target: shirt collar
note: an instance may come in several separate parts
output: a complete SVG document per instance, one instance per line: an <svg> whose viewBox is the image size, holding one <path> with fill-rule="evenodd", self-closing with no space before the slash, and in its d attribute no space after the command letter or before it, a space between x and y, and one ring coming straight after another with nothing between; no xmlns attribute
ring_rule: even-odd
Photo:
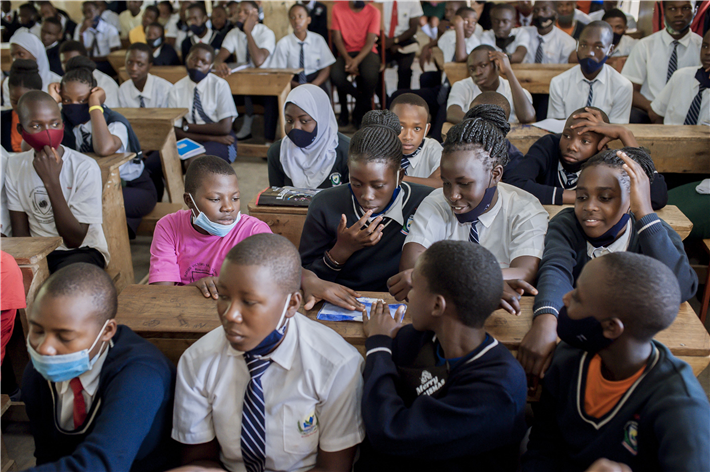
<svg viewBox="0 0 710 472"><path fill-rule="evenodd" d="M661 32L661 38L665 46L670 46L675 39L669 34L665 28ZM692 31L689 31L684 37L678 40L681 45L687 47L691 41Z"/></svg>
<svg viewBox="0 0 710 472"><path fill-rule="evenodd" d="M632 230L632 222L629 218L624 234L607 247L602 247L596 248L587 241L587 254L591 259L612 253L627 251Z"/></svg>
<svg viewBox="0 0 710 472"><path fill-rule="evenodd" d="M599 83L606 84L608 76L607 64L604 64L601 69L598 75L592 81L596 81ZM588 80L583 74L581 70L581 66L575 66L575 76L577 83L581 84L587 85L586 81Z"/></svg>
<svg viewBox="0 0 710 472"><path fill-rule="evenodd" d="M109 340L109 347L102 352L99 357L90 370L82 374L78 378L80 379L83 389L93 398L98 388L101 370L109 351L113 346L113 341ZM63 395L69 388L70 384L70 380L59 382L55 384L58 394Z"/></svg>
<svg viewBox="0 0 710 472"><path fill-rule="evenodd" d="M47 50L47 51L53 48L58 45L58 43L60 42L56 41L51 44L51 45L46 47L45 50Z"/></svg>
<svg viewBox="0 0 710 472"><path fill-rule="evenodd" d="M409 193L409 187L406 183L402 182L400 190L395 200L385 213L377 216L381 216L384 218L388 218L395 221L402 226L404 225L403 208L405 196L405 192ZM351 197L353 205L353 210L358 219L364 215L354 195L351 192ZM368 220L371 221L375 219L374 217Z"/></svg>
<svg viewBox="0 0 710 472"><path fill-rule="evenodd" d="M296 318L303 315L296 313L293 317L288 319L288 326L282 341L276 349L271 354L264 357L272 360L288 371L292 367L296 349L298 345L298 325ZM227 343L227 355L235 357L243 357L245 353L235 350L224 337L224 341Z"/></svg>
<svg viewBox="0 0 710 472"><path fill-rule="evenodd" d="M312 37L312 36L309 31L306 31L306 38L303 40L304 44L309 45L311 45ZM293 37L295 42L298 47L300 45L297 43L301 42L294 34Z"/></svg>
<svg viewBox="0 0 710 472"><path fill-rule="evenodd" d="M486 228L490 228L497 215L500 211L502 207L502 201L501 188L499 185L496 192L497 194L497 198L496 202L490 210L482 214L478 219Z"/></svg>
<svg viewBox="0 0 710 472"><path fill-rule="evenodd" d="M132 85L131 94L131 98L138 100L138 96L142 96L146 99L150 99L152 96L153 83L154 81L152 74L148 73L146 81L143 91L139 91L133 83Z"/></svg>

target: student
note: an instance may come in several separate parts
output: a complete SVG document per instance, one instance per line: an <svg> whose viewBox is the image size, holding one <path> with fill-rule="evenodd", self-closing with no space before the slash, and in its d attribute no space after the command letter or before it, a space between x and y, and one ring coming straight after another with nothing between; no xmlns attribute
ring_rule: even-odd
<svg viewBox="0 0 710 472"><path fill-rule="evenodd" d="M179 9L177 13L173 15L171 20L165 26L165 34L167 43L176 48L180 48L183 41L186 38L189 28L186 22L186 17L187 9L193 2L179 2Z"/></svg>
<svg viewBox="0 0 710 472"><path fill-rule="evenodd" d="M575 40L555 25L558 15L555 6L556 2L536 0L533 7L533 26L526 27L530 40L524 63L550 63L561 64L568 63L569 57L574 51L576 46Z"/></svg>
<svg viewBox="0 0 710 472"><path fill-rule="evenodd" d="M216 283L220 296L216 306L222 326L210 332L187 349L181 358L178 367L172 437L183 445L182 463L233 470L323 470L349 472L358 446L364 437L359 401L362 390L362 356L335 332L297 312L302 300L299 290L301 275L300 259L296 248L284 237L272 234L257 234L242 241L227 254Z"/></svg>
<svg viewBox="0 0 710 472"><path fill-rule="evenodd" d="M16 59L12 64L9 76L6 81L8 85L10 98L9 103L12 108L2 111L2 118L0 124L2 131L1 139L3 148L8 152L13 153L19 153L23 151L21 144L23 140L20 129L18 128L19 118L17 111L17 105L21 97L30 90L42 90L42 80L38 72L37 62L27 59Z"/></svg>
<svg viewBox="0 0 710 472"><path fill-rule="evenodd" d="M421 48L420 53L420 66L423 71L426 64L431 62L432 58L432 48L437 47L438 45L438 41L445 32L453 28L453 24L452 23L457 11L463 7L467 7L466 2L460 1L448 1L444 3L444 16L441 20L437 29L437 38L432 40ZM480 38L483 32L482 27L476 22L474 35Z"/></svg>
<svg viewBox="0 0 710 472"><path fill-rule="evenodd" d="M610 25L602 21L596 21L585 26L580 36L576 53L580 64L552 78L549 89L550 95L547 118L565 119L571 115L574 110L586 106L593 106L605 112L611 123L625 124L629 122L633 92L633 87L630 81L606 63L613 49L613 31Z"/></svg>
<svg viewBox="0 0 710 472"><path fill-rule="evenodd" d="M690 366L673 355L668 348L652 338L659 332L671 326L677 315L682 292L669 267L651 257L623 252L611 254L589 262L579 276L576 288L565 295L558 332L563 341L556 350L553 362L544 380L542 398L534 407L535 417L526 454L523 458L523 471L583 470L602 457L627 465L629 470L710 470L710 458L704 441L710 434L710 405Z"/></svg>
<svg viewBox="0 0 710 472"><path fill-rule="evenodd" d="M210 20L213 30L225 37L234 26L229 20L227 16L227 13L224 7L220 5L216 5L212 7L212 12Z"/></svg>
<svg viewBox="0 0 710 472"><path fill-rule="evenodd" d="M145 8L143 12L141 24L135 27L129 32L128 36L130 44L139 43L146 43L145 31L149 25L156 22L159 16L159 11L156 7L151 5Z"/></svg>
<svg viewBox="0 0 710 472"><path fill-rule="evenodd" d="M496 92L483 92L474 99L467 114L470 119L480 118L485 120L496 126L506 139L508 162L504 167L503 182L509 183L506 178L510 171L517 166L520 161L524 157L521 151L506 138L511 129L509 122L510 108L510 104L504 96Z"/></svg>
<svg viewBox="0 0 710 472"><path fill-rule="evenodd" d="M158 23L165 27L178 15L175 12L173 6L171 2L167 0L163 0L156 4L160 12Z"/></svg>
<svg viewBox="0 0 710 472"><path fill-rule="evenodd" d="M350 184L323 190L314 197L309 207L300 242L300 252L304 268L311 270L321 279L338 283L355 290L386 291L388 278L397 274L401 249L415 212L421 201L432 191L430 187L401 181L405 171L401 170L402 146L399 136L402 128L396 115L388 111L370 111L363 117L363 126L351 139L348 157Z"/></svg>
<svg viewBox="0 0 710 472"><path fill-rule="evenodd" d="M74 40L82 43L87 50L87 56L94 60L103 72L109 74L114 72L107 60L107 57L110 52L120 49L121 45L121 39L119 36L119 31L112 25L104 20L101 16L96 2L92 1L84 1L82 8L84 19L80 27L75 30Z"/></svg>
<svg viewBox="0 0 710 472"><path fill-rule="evenodd" d="M40 1L35 3L39 5L39 12L42 19L42 25L48 18L54 18L60 21L61 29L62 27L62 37L60 41L72 39L77 25L69 16L66 11L54 7L50 1Z"/></svg>
<svg viewBox="0 0 710 472"><path fill-rule="evenodd" d="M109 262L108 246L102 228L102 196L101 173L96 161L61 144L64 126L58 105L50 95L40 91L29 91L20 98L17 109L20 122L18 130L33 150L18 154L9 160L5 182L13 234L16 237L63 237L62 244L46 257L50 273L74 262L86 262L94 264L103 269Z"/></svg>
<svg viewBox="0 0 710 472"><path fill-rule="evenodd" d="M533 13L532 15L533 7L533 1L517 1L515 7L517 12L517 16L516 27L522 27L533 26Z"/></svg>
<svg viewBox="0 0 710 472"><path fill-rule="evenodd" d="M100 17L106 22L114 27L119 33L121 30L121 26L119 16L119 14L108 8L107 1L95 0L95 3Z"/></svg>
<svg viewBox="0 0 710 472"><path fill-rule="evenodd" d="M411 89L412 67L416 52L403 53L402 48L414 44L418 46L415 36L419 27L419 19L423 14L421 2L408 0L395 2L383 2L383 14L385 39L383 47L385 48L385 62L390 63L395 62L397 66L397 72L398 78L397 89Z"/></svg>
<svg viewBox="0 0 710 472"><path fill-rule="evenodd" d="M182 65L181 61L172 45L168 44L166 40L164 27L159 23L153 23L148 26L145 32L146 38L146 42L152 51L153 59L153 65L158 66L165 66Z"/></svg>
<svg viewBox="0 0 710 472"><path fill-rule="evenodd" d="M438 40L438 47L442 50L444 62L465 62L472 50L481 44L480 38L475 34L478 17L475 11L468 7L463 7L457 10L452 22L453 28L445 32Z"/></svg>
<svg viewBox="0 0 710 472"><path fill-rule="evenodd" d="M63 32L61 22L53 16L45 19L42 24L41 34L40 38L45 48L49 65L50 71L61 76L63 72L59 55L59 48L63 39Z"/></svg>
<svg viewBox="0 0 710 472"><path fill-rule="evenodd" d="M135 28L142 25L142 14L141 7L143 3L142 1L130 1L126 3L127 8L118 15L120 27L119 30L121 39L125 40L129 39L129 33Z"/></svg>
<svg viewBox="0 0 710 472"><path fill-rule="evenodd" d="M346 127L350 122L350 115L347 106L347 95L355 97L355 107L352 118L355 128L359 128L364 114L371 109L371 101L379 80L379 70L380 62L375 45L380 31L380 11L373 6L359 2L336 2L332 8L332 40L335 45L339 55L331 70L331 81L338 89L338 94L341 105L341 111L338 124ZM356 87L347 79L350 74L356 74Z"/></svg>
<svg viewBox="0 0 710 472"><path fill-rule="evenodd" d="M498 306L502 293L503 279L495 257L484 247L461 241L439 241L426 250L417 261L412 276L413 286L409 294L409 313L413 324L404 326L401 320L405 313L396 312L394 320L380 300L371 307L370 315L363 311L363 329L367 336L362 411L366 435L355 471L383 471L400 470L419 471L470 470L473 463L478 470L513 471L517 470L519 444L525 433L526 386L524 373L509 351L484 330L484 322Z"/></svg>
<svg viewBox="0 0 710 472"><path fill-rule="evenodd" d="M576 40L578 40L584 26L591 21L589 16L577 9L577 1L557 1L555 5L558 17L556 26L564 32L571 36Z"/></svg>
<svg viewBox="0 0 710 472"><path fill-rule="evenodd" d="M651 103L661 91L676 70L682 68L699 66L699 59L702 38L690 30L694 12L693 2L687 1L664 1L662 5L666 28L642 39L631 51L621 73L634 84L633 105L631 123L659 122L658 116L651 107Z"/></svg>
<svg viewBox="0 0 710 472"><path fill-rule="evenodd" d="M130 80L125 81L120 85L118 99L121 107L134 108L162 108L167 107L168 95L173 84L163 78L155 76L149 73L150 69L153 64L153 56L151 48L146 43L134 43L127 49L125 67Z"/></svg>
<svg viewBox="0 0 710 472"><path fill-rule="evenodd" d="M511 105L510 123L529 123L535 121L535 111L532 104L532 97L528 91L522 88L513 71L507 55L495 50L492 46L482 45L475 48L468 57L467 65L470 77L453 84L447 103L447 121L454 123L460 123L473 100L479 94L486 91L495 91L505 96ZM501 72L505 74L508 80L500 77Z"/></svg>
<svg viewBox="0 0 710 472"><path fill-rule="evenodd" d="M658 117L655 122L672 125L698 125L710 122L710 31L705 33L700 52L700 67L687 67L677 70L660 93L650 105Z"/></svg>
<svg viewBox="0 0 710 472"><path fill-rule="evenodd" d="M178 139L189 138L203 144L208 155L215 155L231 163L237 158L237 140L232 128L233 120L238 116L229 85L225 80L210 72L214 59L214 50L209 44L197 43L191 49L185 60L188 75L173 85L168 95L168 108L186 108L191 111L174 127Z"/></svg>
<svg viewBox="0 0 710 472"><path fill-rule="evenodd" d="M105 73L95 68L93 75L97 82L97 86L104 90L106 95L105 105L111 108L115 108L119 107L119 87L115 80ZM66 65L68 61L75 57L80 56L88 57L87 51L83 44L77 41L66 41L60 47L60 60L64 71L66 71ZM57 82L61 82L61 78Z"/></svg>
<svg viewBox="0 0 710 472"><path fill-rule="evenodd" d="M8 201L5 183L7 173L7 169L10 158L10 154L6 152L4 147L0 147L0 237L12 237L12 229L10 215L8 207Z"/></svg>
<svg viewBox="0 0 710 472"><path fill-rule="evenodd" d="M306 84L291 91L287 97L284 111L285 119L285 128L287 136L271 145L267 154L269 185L278 187L291 186L310 189L335 187L349 182L348 153L350 138L338 132L337 122L328 97L322 89L311 84Z"/></svg>
<svg viewBox="0 0 710 472"><path fill-rule="evenodd" d="M307 28L311 21L307 8L301 4L294 4L289 10L289 18L293 33L286 36L277 43L270 65L273 68L304 68L303 72L294 76L291 82L292 88L307 83L323 87L326 92L325 85L330 76L331 66L335 62L335 58L331 52L325 39L317 33L310 32Z"/></svg>
<svg viewBox="0 0 710 472"><path fill-rule="evenodd" d="M19 15L18 16L19 24L20 28L25 28L32 34L39 38L41 35L41 24L39 16L35 6L31 3L24 3L19 6L18 11Z"/></svg>
<svg viewBox="0 0 710 472"><path fill-rule="evenodd" d="M313 0L309 1L299 2L304 4L308 10L311 21L308 27L309 31L319 34L324 38L328 37L328 14L329 16L328 8L324 3Z"/></svg>
<svg viewBox="0 0 710 472"><path fill-rule="evenodd" d="M120 166L119 171L122 182L122 192L129 235L131 239L135 238L137 230L142 218L153 210L157 201L157 191L146 169L140 144L128 120L104 105L105 91L99 87L92 73L95 66L91 60L81 55L69 60L60 86L54 84L52 91L58 102L62 102L62 117L65 123L63 144L82 153L92 152L101 157L110 156L116 153L131 152L137 154L132 160Z"/></svg>
<svg viewBox="0 0 710 472"><path fill-rule="evenodd" d="M436 188L441 187L441 182L439 169L442 147L438 141L426 137L430 129L428 104L420 96L408 93L397 96L390 105L391 112L398 116L401 126L399 138L402 143L403 153L401 166L404 171L404 181L416 183Z"/></svg>
<svg viewBox="0 0 710 472"><path fill-rule="evenodd" d="M39 74L42 80L42 91L47 91L49 84L61 80L61 77L50 70L45 48L40 39L36 36L23 30L19 30L10 39L10 52L12 60L23 59L34 60L37 64ZM4 80L2 86L2 101L5 106L10 105L9 86L8 81Z"/></svg>
<svg viewBox="0 0 710 472"><path fill-rule="evenodd" d="M602 20L606 22L612 27L614 35L614 49L611 55L613 57L628 57L633 47L637 44L638 39L633 38L626 34L627 27L629 27L628 18L625 13L618 9L615 8L610 10L603 15Z"/></svg>
<svg viewBox="0 0 710 472"><path fill-rule="evenodd" d="M490 12L492 25L492 29L484 32L481 37L481 43L495 47L496 50L507 54L511 63L522 63L527 53L527 49L529 42L529 35L526 30L519 28L514 28L515 22L516 11L514 6L509 4L497 4L492 7Z"/></svg>
<svg viewBox="0 0 710 472"><path fill-rule="evenodd" d="M637 24L635 18L631 15L626 13L619 9L619 2L615 0L611 1L607 0L602 3L602 9L589 13L589 17L591 21L600 21L598 20L606 21L604 16L614 11L619 12L624 15L625 20L623 23L625 32L627 25L629 29L637 29Z"/></svg>
<svg viewBox="0 0 710 472"><path fill-rule="evenodd" d="M79 263L59 271L48 278L40 290L28 313L29 331L27 346L32 361L25 369L22 388L22 394L35 444L36 471L58 471L163 470L173 465L175 453L169 437L175 373L173 365L155 346L115 320L118 302L116 290L109 275L103 270L89 264Z"/></svg>
<svg viewBox="0 0 710 472"><path fill-rule="evenodd" d="M690 266L681 239L675 231L654 212L651 200L651 181L658 177L650 157L643 149L626 147L621 150L607 150L593 157L584 165L576 192L575 209L563 209L550 223L545 243L545 250L538 275L537 286L539 293L535 300L532 328L524 338L518 356L526 372L534 376L543 376L555 346L557 319L563 307L563 295L573 289L584 266L591 260L606 254L626 251L644 254L659 260L673 271L680 285L681 302L690 299L697 291L697 276ZM672 283L669 277L665 282Z"/></svg>
<svg viewBox="0 0 710 472"><path fill-rule="evenodd" d="M25 290L23 280L23 275L18 265L13 256L3 251L0 251L0 360L0 365L3 362L7 346L11 339L14 328L17 310L26 308Z"/></svg>
<svg viewBox="0 0 710 472"><path fill-rule="evenodd" d="M224 37L218 32L211 29L207 24L209 18L203 3L194 3L187 8L187 23L189 28L189 32L187 36L183 41L181 45L181 53L183 58L187 58L192 46L199 43L208 44L213 47L216 52L220 51Z"/></svg>

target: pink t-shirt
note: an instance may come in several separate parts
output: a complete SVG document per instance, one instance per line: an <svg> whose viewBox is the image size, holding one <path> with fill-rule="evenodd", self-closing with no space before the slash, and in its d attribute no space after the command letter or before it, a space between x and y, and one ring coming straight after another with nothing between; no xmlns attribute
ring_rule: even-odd
<svg viewBox="0 0 710 472"><path fill-rule="evenodd" d="M238 243L250 236L261 233L271 233L269 226L257 218L242 214L239 222L227 236L223 237L201 234L192 227L190 210L181 210L161 218L156 225L151 246L151 255L149 277L149 283L162 282L176 282L184 286L205 277L219 275L221 266L228 252Z"/></svg>

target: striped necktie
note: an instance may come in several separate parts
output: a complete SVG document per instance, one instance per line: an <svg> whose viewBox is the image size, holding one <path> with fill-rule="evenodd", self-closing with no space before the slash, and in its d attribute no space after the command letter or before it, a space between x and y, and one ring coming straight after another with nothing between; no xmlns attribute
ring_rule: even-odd
<svg viewBox="0 0 710 472"><path fill-rule="evenodd" d="M560 180L563 185L563 189L575 189L579 177L579 173L575 172L569 171L560 166L559 172Z"/></svg>
<svg viewBox="0 0 710 472"><path fill-rule="evenodd" d="M73 405L73 418L74 428L77 429L83 424L87 416L85 400L82 393L84 389L79 377L76 377L70 380L70 386L74 394Z"/></svg>
<svg viewBox="0 0 710 472"><path fill-rule="evenodd" d="M700 83L698 93L694 98L684 121L684 125L697 125L702 102L702 98L703 92L708 88L701 84Z"/></svg>
<svg viewBox="0 0 710 472"><path fill-rule="evenodd" d="M677 69L677 48L679 44L679 40L674 40L673 43L674 47L668 63L668 66L666 82L668 82L673 74Z"/></svg>
<svg viewBox="0 0 710 472"><path fill-rule="evenodd" d="M479 220L477 217L475 220L471 222L471 228L469 234L469 242L473 242L474 243L479 244L479 234L476 226Z"/></svg>
<svg viewBox="0 0 710 472"><path fill-rule="evenodd" d="M81 127L80 130L82 137L82 142L80 146L79 152L84 153L88 153L93 152L92 137L91 133L86 131Z"/></svg>
<svg viewBox="0 0 710 472"><path fill-rule="evenodd" d="M193 100L192 115L193 123L197 123L196 116L198 116L203 120L205 124L209 124L214 123L212 119L204 112L201 101L199 93L197 87L195 87Z"/></svg>
<svg viewBox="0 0 710 472"><path fill-rule="evenodd" d="M597 81L596 79L592 81L587 80L583 79L589 86L589 92L586 104L586 107L590 107L592 105L593 97L593 86Z"/></svg>
<svg viewBox="0 0 710 472"><path fill-rule="evenodd" d="M299 60L299 68L303 69L298 76L298 83L303 84L307 83L307 80L305 70L304 44L306 42L299 42L300 47Z"/></svg>
<svg viewBox="0 0 710 472"><path fill-rule="evenodd" d="M144 100L144 97L141 95L138 96L140 103L140 108L146 108Z"/></svg>
<svg viewBox="0 0 710 472"><path fill-rule="evenodd" d="M261 383L261 378L272 360L245 354L244 357L251 376L245 392L243 405L241 431L241 450L244 463L248 472L262 472L265 467L266 454L265 447L266 436L265 429L265 404L264 395Z"/></svg>
<svg viewBox="0 0 710 472"><path fill-rule="evenodd" d="M401 163L401 168L405 170L405 175L407 175L407 174L406 170L410 167L411 163L408 157L403 157Z"/></svg>
<svg viewBox="0 0 710 472"><path fill-rule="evenodd" d="M544 40L542 36L538 36L539 42L535 55L535 63L542 63L543 57L543 46Z"/></svg>

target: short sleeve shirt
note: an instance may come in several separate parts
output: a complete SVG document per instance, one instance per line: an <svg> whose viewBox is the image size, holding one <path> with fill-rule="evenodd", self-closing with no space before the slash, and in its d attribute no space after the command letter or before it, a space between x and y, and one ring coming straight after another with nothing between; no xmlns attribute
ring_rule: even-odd
<svg viewBox="0 0 710 472"><path fill-rule="evenodd" d="M112 48L116 48L121 46L121 42L118 30L112 25L101 19L96 28L88 28L82 34L80 26L75 29L74 40L82 42L91 55L102 57L106 56L110 53Z"/></svg>
<svg viewBox="0 0 710 472"><path fill-rule="evenodd" d="M471 103L482 92L479 87L475 84L471 78L461 80L453 84L447 103L447 109L453 105L458 105L464 112L468 111ZM509 123L519 123L516 113L511 89L508 81L501 77L499 80L499 85L496 91L506 97L511 107L511 111L509 119ZM523 89L528 100L532 103L532 97L529 91Z"/></svg>
<svg viewBox="0 0 710 472"><path fill-rule="evenodd" d="M514 41L508 45L504 51L497 46L494 32L491 30L484 31L480 39L482 44L493 46L497 51L504 52L509 55L515 53L518 47L522 46L529 49L529 42L530 40L528 31L523 28L513 28L510 33L510 35L515 37Z"/></svg>
<svg viewBox="0 0 710 472"><path fill-rule="evenodd" d="M542 64L563 64L568 63L570 54L576 49L576 42L574 38L557 27L553 27L550 33L544 36L539 35L536 27L532 26L530 27L523 27L529 36L529 45L527 48L527 53L523 62L526 63L535 63L535 57L541 38L543 42L543 55Z"/></svg>
<svg viewBox="0 0 710 472"><path fill-rule="evenodd" d="M381 18L380 11L376 8L368 4L359 12L355 12L350 9L348 2L334 2L332 9L332 22L331 29L334 31L340 31L345 47L348 52L358 52L365 46L368 32L379 36L381 23ZM372 52L377 53L376 45L372 47Z"/></svg>
<svg viewBox="0 0 710 472"><path fill-rule="evenodd" d="M440 165L442 150L442 145L436 140L429 138L424 138L424 144L421 151L418 155L410 159L410 165L406 171L406 175L408 176L420 178L428 178Z"/></svg>
<svg viewBox="0 0 710 472"><path fill-rule="evenodd" d="M423 15L421 3L417 1L397 1L397 24L394 33L394 37L401 35L409 29L409 23L410 19L419 17ZM386 37L390 37L390 30L392 17L393 5L394 2L390 1L382 1L383 5L384 27Z"/></svg>
<svg viewBox="0 0 710 472"><path fill-rule="evenodd" d="M452 29L445 32L439 39L438 46L442 51L445 62L454 62L456 47L456 31ZM474 33L468 38L464 38L465 43L466 53L469 54L476 47L481 44L479 37Z"/></svg>
<svg viewBox="0 0 710 472"><path fill-rule="evenodd" d="M92 72L97 82L97 86L102 88L105 92L106 98L104 105L110 108L115 108L119 107L119 87L115 80L108 75L102 72L97 69Z"/></svg>
<svg viewBox="0 0 710 472"><path fill-rule="evenodd" d="M304 69L307 76L335 63L335 58L323 37L317 33L308 31L303 42L304 58ZM300 53L301 47L300 42L294 34L289 34L280 40L277 44L270 65L271 68L300 68Z"/></svg>
<svg viewBox="0 0 710 472"><path fill-rule="evenodd" d="M233 28L226 36L222 43L222 48L235 55L239 64L247 63L247 39L246 34L237 28ZM262 24L256 24L252 31L252 35L257 45L261 49L266 49L269 54L269 58L259 67L270 67L270 61L276 47L275 36L272 30ZM249 64L254 67L253 62L250 57Z"/></svg>
<svg viewBox="0 0 710 472"><path fill-rule="evenodd" d="M118 99L121 107L132 108L140 108L140 97L143 97L143 101L146 108L163 108L167 106L168 94L173 84L163 78L148 74L143 90L141 91L136 88L132 80L128 80L122 83L119 89Z"/></svg>
<svg viewBox="0 0 710 472"><path fill-rule="evenodd" d="M657 114L664 117L664 124L673 125L683 125L691 105L698 93L700 85L695 76L699 67L688 67L676 71L657 97L652 101L651 106ZM702 94L702 99L697 124L702 124L706 122L710 122L710 89L705 89Z"/></svg>
<svg viewBox="0 0 710 472"><path fill-rule="evenodd" d="M223 79L211 73L196 85L189 77L185 77L173 85L168 94L168 108L187 108L190 112L175 125L182 126L183 119L190 123L201 124L205 123L197 112L194 121L192 113L195 87L197 88L203 109L213 122L217 122L228 117L235 119L238 115L229 84Z"/></svg>

